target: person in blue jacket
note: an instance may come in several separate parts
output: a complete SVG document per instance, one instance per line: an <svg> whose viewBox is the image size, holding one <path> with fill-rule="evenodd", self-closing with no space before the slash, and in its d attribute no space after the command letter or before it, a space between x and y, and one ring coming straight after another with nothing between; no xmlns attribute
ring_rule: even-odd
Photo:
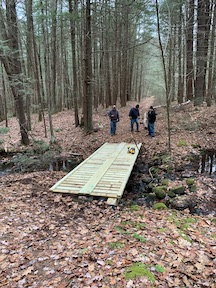
<svg viewBox="0 0 216 288"><path fill-rule="evenodd" d="M135 107L131 108L129 112L130 122L131 132L135 131L134 130L134 123L136 123L136 132L139 132L139 118L140 114L139 109L139 105L138 103Z"/></svg>

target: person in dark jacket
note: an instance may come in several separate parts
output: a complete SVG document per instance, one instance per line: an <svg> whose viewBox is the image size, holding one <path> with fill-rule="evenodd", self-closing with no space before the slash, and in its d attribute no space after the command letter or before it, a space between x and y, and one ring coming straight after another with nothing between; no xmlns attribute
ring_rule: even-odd
<svg viewBox="0 0 216 288"><path fill-rule="evenodd" d="M117 110L115 105L114 104L112 108L109 112L108 115L110 119L110 133L111 135L115 135L116 133L117 123L119 120L119 114L118 110Z"/></svg>
<svg viewBox="0 0 216 288"><path fill-rule="evenodd" d="M152 137L156 136L155 135L154 124L156 120L156 113L154 108L152 107L154 106L150 106L148 113L148 135Z"/></svg>
<svg viewBox="0 0 216 288"><path fill-rule="evenodd" d="M139 111L139 104L136 105L136 106L130 109L129 114L130 120L131 132L133 132L134 128L134 123L136 123L136 132L139 132L139 118L140 114Z"/></svg>

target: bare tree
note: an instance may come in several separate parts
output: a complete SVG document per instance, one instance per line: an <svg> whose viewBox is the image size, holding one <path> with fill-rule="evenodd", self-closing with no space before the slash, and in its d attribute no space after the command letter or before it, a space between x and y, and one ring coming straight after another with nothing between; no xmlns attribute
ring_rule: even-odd
<svg viewBox="0 0 216 288"><path fill-rule="evenodd" d="M159 8L158 1L159 0L156 0L156 9L157 21L157 25L158 37L161 54L162 61L163 65L164 75L165 86L166 100L167 121L168 127L168 149L171 154L171 145L170 128L170 106L169 93L167 77L166 66L164 52L162 44L160 28Z"/></svg>

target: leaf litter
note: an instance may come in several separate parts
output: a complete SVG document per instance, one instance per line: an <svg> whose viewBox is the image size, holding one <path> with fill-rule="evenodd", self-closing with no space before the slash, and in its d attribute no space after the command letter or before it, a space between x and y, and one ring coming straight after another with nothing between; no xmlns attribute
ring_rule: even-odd
<svg viewBox="0 0 216 288"><path fill-rule="evenodd" d="M214 215L209 214L205 216L191 215L188 210L181 211L165 210L161 211L153 210L145 206L140 206L136 209L131 209L126 205L120 205L114 209L102 201L96 200L86 201L86 199L52 193L48 189L66 174L61 171L45 171L20 174L12 174L1 177L0 190L0 287L26 287L30 288L43 287L104 287L216 287L216 261L216 231ZM120 113L120 120L116 137L109 137L109 122L104 108L95 114L96 123L101 127L96 133L87 135L79 128L73 128L73 120L71 112L63 112L53 117L55 127L62 128L57 136L57 140L63 148L63 152L70 151L80 153L86 158L105 142L132 142L127 123L128 110L134 103L130 102L127 107L119 109ZM190 144L195 143L202 147L215 146L215 136L214 132L215 118L211 117L202 120L206 107L202 107L197 111L190 106L181 111L173 112L172 124L178 132L171 135L173 143L173 153L179 162L183 161L182 156L195 151ZM148 139L144 129L134 136L137 143L142 142L145 148L144 157L151 158L157 153L165 150L167 146L165 110L158 108L158 119L156 125L156 139ZM201 176L196 179L199 195L210 195L214 201L214 180L205 176ZM189 132L180 125L186 114L190 114L194 121L200 121L199 127L206 121L208 129ZM10 118L9 123L11 134L9 148L23 149L17 142L17 124ZM141 275L125 276L127 271L133 271L132 267L140 264L143 270L139 268ZM35 122L35 137L48 141L43 136L39 124ZM143 110L153 103L153 99L147 99L140 105ZM186 139L188 145L184 147L174 145L181 139ZM215 115L215 107L209 107L209 115ZM65 134L72 136L67 138Z"/></svg>

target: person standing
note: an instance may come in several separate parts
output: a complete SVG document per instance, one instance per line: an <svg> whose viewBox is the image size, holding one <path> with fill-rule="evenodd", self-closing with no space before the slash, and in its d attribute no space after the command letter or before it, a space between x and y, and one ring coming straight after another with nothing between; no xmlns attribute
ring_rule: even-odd
<svg viewBox="0 0 216 288"><path fill-rule="evenodd" d="M134 130L134 123L136 123L136 132L139 132L139 115L140 117L139 108L139 104L136 105L136 106L130 109L129 114L130 120L131 132L135 131Z"/></svg>
<svg viewBox="0 0 216 288"><path fill-rule="evenodd" d="M119 113L117 109L116 110L116 105L113 105L112 109L109 111L108 115L110 119L110 133L111 135L115 135L116 134L117 122L119 122Z"/></svg>
<svg viewBox="0 0 216 288"><path fill-rule="evenodd" d="M156 136L155 135L154 124L156 120L156 113L154 108L152 107L154 106L150 106L148 113L148 135L152 137Z"/></svg>

